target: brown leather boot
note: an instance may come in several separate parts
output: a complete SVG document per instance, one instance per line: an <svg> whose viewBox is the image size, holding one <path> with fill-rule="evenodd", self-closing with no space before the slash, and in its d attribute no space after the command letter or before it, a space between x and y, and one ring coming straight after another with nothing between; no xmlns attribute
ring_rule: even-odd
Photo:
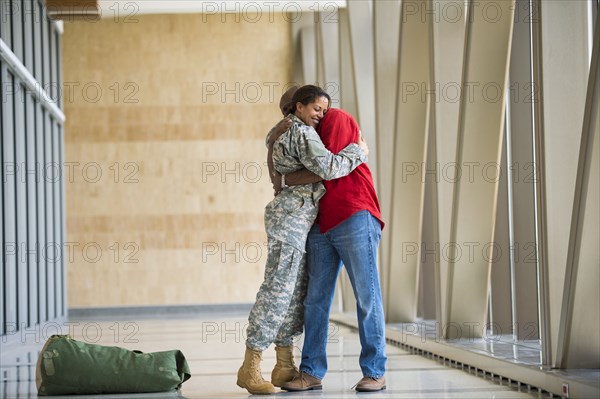
<svg viewBox="0 0 600 399"><path fill-rule="evenodd" d="M260 368L260 364L262 352L251 349L247 347L246 349L244 362L238 372L237 377L237 384L239 387L247 389L249 393L257 395L266 395L275 393L275 387L270 383L263 379Z"/></svg>
<svg viewBox="0 0 600 399"><path fill-rule="evenodd" d="M383 376L378 378L372 377L363 377L355 386L356 391L361 392L370 392L384 390L386 389L386 381Z"/></svg>
<svg viewBox="0 0 600 399"><path fill-rule="evenodd" d="M297 391L318 390L322 390L322 381L310 375L303 372L300 372L298 376L292 381L281 386L282 389L289 391Z"/></svg>
<svg viewBox="0 0 600 399"><path fill-rule="evenodd" d="M298 368L295 366L293 356L293 346L275 346L277 362L271 374L271 382L274 386L279 387L293 380L299 373Z"/></svg>

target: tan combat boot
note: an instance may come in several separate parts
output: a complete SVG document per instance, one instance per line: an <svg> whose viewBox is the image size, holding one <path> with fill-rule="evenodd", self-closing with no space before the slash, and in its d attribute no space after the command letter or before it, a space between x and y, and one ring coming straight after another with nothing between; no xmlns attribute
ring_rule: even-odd
<svg viewBox="0 0 600 399"><path fill-rule="evenodd" d="M247 389L249 393L257 395L266 395L275 393L275 387L269 382L264 380L261 373L260 366L261 356L262 352L251 349L247 347L246 349L244 362L238 372L237 377L237 384L239 387Z"/></svg>
<svg viewBox="0 0 600 399"><path fill-rule="evenodd" d="M274 386L279 387L293 380L297 376L299 375L299 369L295 366L293 356L293 346L275 346L277 362L271 374L271 382Z"/></svg>

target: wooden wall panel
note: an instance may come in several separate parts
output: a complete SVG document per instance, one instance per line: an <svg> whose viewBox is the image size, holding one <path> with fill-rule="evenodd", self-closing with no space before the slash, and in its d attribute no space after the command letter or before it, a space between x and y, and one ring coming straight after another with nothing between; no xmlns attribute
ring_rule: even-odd
<svg viewBox="0 0 600 399"><path fill-rule="evenodd" d="M263 217L264 206L272 197L272 190L266 173L264 137L273 124L280 119L279 98L290 79L290 24L279 14L272 23L265 17L253 23L231 18L222 23L221 15L136 15L137 23L114 22L111 18L96 23L66 22L63 44L64 82L72 87L72 97L66 97L65 157L70 166L70 180L66 180L67 241L72 243L73 260L68 262L69 307L123 306L253 302L263 276L266 251Z"/></svg>

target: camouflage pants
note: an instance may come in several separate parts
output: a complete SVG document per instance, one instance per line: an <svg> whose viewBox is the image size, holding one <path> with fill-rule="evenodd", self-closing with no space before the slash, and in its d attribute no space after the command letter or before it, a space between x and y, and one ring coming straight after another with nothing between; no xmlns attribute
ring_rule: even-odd
<svg viewBox="0 0 600 399"><path fill-rule="evenodd" d="M246 344L250 348L260 351L267 349L273 341L277 346L289 346L293 344L293 338L301 334L303 330L304 307L303 303L307 286L306 263L305 253L284 242L269 238L268 255L264 279L257 295L255 303L250 313Z"/></svg>

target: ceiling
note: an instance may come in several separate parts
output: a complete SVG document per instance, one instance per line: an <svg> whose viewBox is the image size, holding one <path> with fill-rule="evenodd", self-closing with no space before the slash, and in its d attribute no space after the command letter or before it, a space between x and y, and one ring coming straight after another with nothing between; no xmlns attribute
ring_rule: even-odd
<svg viewBox="0 0 600 399"><path fill-rule="evenodd" d="M140 14L175 13L203 13L208 14L231 13L277 13L281 12L294 13L316 11L332 11L336 8L345 8L346 0L307 0L285 1L262 1L240 0L232 1L172 0L99 0L100 9L102 17L112 17L116 15L124 17Z"/></svg>

